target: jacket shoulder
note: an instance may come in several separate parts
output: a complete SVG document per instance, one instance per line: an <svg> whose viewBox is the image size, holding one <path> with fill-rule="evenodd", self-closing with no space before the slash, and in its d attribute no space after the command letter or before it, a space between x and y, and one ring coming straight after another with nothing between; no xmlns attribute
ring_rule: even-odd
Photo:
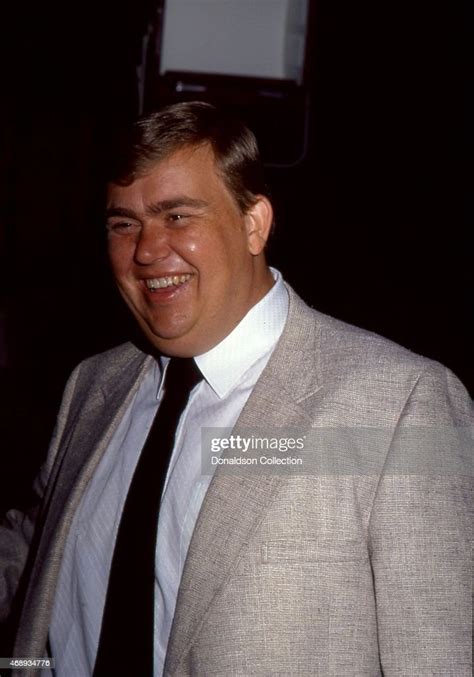
<svg viewBox="0 0 474 677"><path fill-rule="evenodd" d="M95 354L86 358L78 364L73 373L76 374L78 382L84 381L90 384L106 382L110 377L122 372L134 364L142 362L147 356L131 342L127 342L103 352Z"/></svg>
<svg viewBox="0 0 474 677"><path fill-rule="evenodd" d="M441 412L446 412L449 419L456 412L455 420L461 421L472 420L472 403L463 385L450 369L436 361L418 354L381 335L352 325L311 308L294 294L293 305L300 322L306 327L304 334L318 336L317 341L306 341L308 349L304 351L305 369L317 369L327 397L334 400L344 409L351 410L357 418L364 420L377 412L380 417L390 419L406 406L406 412L414 410L414 419L435 421L439 417L444 418Z"/></svg>
<svg viewBox="0 0 474 677"><path fill-rule="evenodd" d="M294 291L290 289L290 309L288 325L300 326L299 335L308 341L309 337L314 335L318 337L317 346L326 365L325 369L334 370L352 368L366 368L370 366L378 368L390 364L401 366L405 365L409 369L423 369L430 363L435 364L432 360L415 353L390 339L376 333L351 324L321 312L307 305ZM301 332L301 326L306 329Z"/></svg>

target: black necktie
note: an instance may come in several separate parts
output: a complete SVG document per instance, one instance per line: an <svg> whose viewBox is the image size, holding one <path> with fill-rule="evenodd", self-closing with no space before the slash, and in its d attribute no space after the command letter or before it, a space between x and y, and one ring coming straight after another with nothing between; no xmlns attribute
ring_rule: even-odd
<svg viewBox="0 0 474 677"><path fill-rule="evenodd" d="M151 677L153 672L155 552L159 508L163 486L174 443L176 430L181 414L186 406L191 390L203 378L192 358L171 358L165 377L164 394L137 464L125 503L119 527L112 562L93 677L107 677L119 675Z"/></svg>

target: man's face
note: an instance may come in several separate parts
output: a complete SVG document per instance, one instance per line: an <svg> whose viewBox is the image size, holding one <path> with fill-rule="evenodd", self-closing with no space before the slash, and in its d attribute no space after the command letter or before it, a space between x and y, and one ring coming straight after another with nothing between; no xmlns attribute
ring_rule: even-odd
<svg viewBox="0 0 474 677"><path fill-rule="evenodd" d="M107 218L109 254L114 275L120 291L148 339L162 352L169 355L192 356L206 352L229 334L247 312L271 287L273 279L265 263L263 250L272 220L271 206L263 196L244 216L216 169L213 153L209 146L180 148L151 168L149 172L128 186L110 185L108 193Z"/></svg>

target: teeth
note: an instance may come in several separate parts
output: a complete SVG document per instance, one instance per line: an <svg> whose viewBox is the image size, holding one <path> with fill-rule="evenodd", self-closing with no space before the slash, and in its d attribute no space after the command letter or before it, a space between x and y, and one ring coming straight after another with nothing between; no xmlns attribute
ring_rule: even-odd
<svg viewBox="0 0 474 677"><path fill-rule="evenodd" d="M182 275L176 275L164 277L149 279L145 280L147 288L152 290L157 289L165 288L171 286L178 286L189 280L191 276L190 274L186 274Z"/></svg>

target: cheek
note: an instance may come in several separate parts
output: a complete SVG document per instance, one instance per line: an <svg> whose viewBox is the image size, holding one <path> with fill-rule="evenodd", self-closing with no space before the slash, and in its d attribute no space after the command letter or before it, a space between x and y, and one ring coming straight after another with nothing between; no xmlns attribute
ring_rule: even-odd
<svg viewBox="0 0 474 677"><path fill-rule="evenodd" d="M177 256L196 269L201 279L206 276L214 273L219 266L219 262L222 258L222 244L208 232L202 232L195 231L191 233L178 233L171 245L171 246Z"/></svg>
<svg viewBox="0 0 474 677"><path fill-rule="evenodd" d="M108 255L111 267L114 275L124 274L129 269L131 261L133 260L133 249L123 241L114 241L108 243Z"/></svg>
<svg viewBox="0 0 474 677"><path fill-rule="evenodd" d="M225 275L233 266L239 266L241 254L244 248L243 240L240 235L234 232L228 232L218 227L209 232L195 232L179 244L180 250L180 254L200 270L201 273L212 272L215 274Z"/></svg>

